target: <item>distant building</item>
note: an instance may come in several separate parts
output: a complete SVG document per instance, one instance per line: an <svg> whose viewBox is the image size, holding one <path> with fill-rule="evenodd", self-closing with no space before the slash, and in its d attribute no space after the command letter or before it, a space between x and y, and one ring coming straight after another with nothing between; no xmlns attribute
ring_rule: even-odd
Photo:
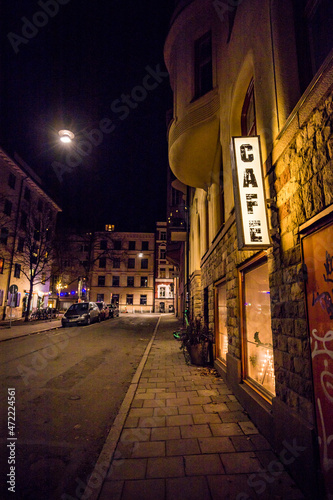
<svg viewBox="0 0 333 500"><path fill-rule="evenodd" d="M156 222L155 264L155 311L163 313L175 311L175 284L176 286L174 271L174 265L167 260L166 252L167 236L167 222Z"/></svg>
<svg viewBox="0 0 333 500"><path fill-rule="evenodd" d="M60 256L62 264L57 267L63 271L54 279L52 299L57 300L61 309L66 309L72 303L82 300L101 301L118 304L121 312L154 312L154 271L155 237L154 233L124 232L115 232L108 229L103 232L87 233L79 235L71 235L65 238L64 243L65 250Z"/></svg>
<svg viewBox="0 0 333 500"><path fill-rule="evenodd" d="M22 266L22 256L26 252L27 236L26 230L31 220L31 213L34 212L33 217L36 223L35 232L36 249L40 243L40 228L37 221L47 218L49 225L47 229L50 239L55 231L57 213L62 209L48 196L41 186L41 180L22 159L15 155L14 159L10 158L0 147L0 176L1 180L0 189L0 312L1 319L10 315L16 318L21 317L27 306L27 298L29 291L29 280L24 276ZM46 307L48 303L50 284L50 272L45 272L45 276L41 275L34 286L32 301L30 305L30 310L35 308ZM17 289L15 308L9 309L7 302L9 289L13 284Z"/></svg>

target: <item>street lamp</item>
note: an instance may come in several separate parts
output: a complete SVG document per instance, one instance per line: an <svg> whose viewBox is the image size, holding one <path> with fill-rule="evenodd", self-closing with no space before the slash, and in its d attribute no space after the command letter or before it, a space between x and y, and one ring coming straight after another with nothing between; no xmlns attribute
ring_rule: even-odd
<svg viewBox="0 0 333 500"><path fill-rule="evenodd" d="M64 129L58 132L59 138L60 136L60 141L66 144L71 143L75 136L74 133L68 130Z"/></svg>

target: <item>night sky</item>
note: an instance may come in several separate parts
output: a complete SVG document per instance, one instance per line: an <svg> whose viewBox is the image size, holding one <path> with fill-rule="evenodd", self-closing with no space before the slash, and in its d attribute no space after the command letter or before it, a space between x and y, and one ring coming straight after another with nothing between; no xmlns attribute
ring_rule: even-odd
<svg viewBox="0 0 333 500"><path fill-rule="evenodd" d="M163 47L174 4L173 0L101 0L97 2L77 0L13 0L0 3L1 40L0 59L1 81L0 109L1 113L1 146L12 155L14 150L42 177L45 190L51 194L63 209L62 224L77 229L102 229L106 223L114 224L117 231L153 231L155 222L166 218L166 182L167 164L166 113L172 106L172 95L163 60ZM76 134L75 143L67 147L59 142L57 131L67 127Z"/></svg>

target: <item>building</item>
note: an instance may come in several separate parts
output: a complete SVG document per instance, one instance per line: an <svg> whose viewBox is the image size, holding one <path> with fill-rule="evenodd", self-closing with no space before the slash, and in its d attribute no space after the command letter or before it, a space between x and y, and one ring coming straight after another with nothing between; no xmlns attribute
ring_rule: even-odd
<svg viewBox="0 0 333 500"><path fill-rule="evenodd" d="M157 222L156 225L155 252L155 311L163 313L168 312L175 312L175 293L176 279L174 271L174 265L168 262L166 254L167 232L167 222Z"/></svg>
<svg viewBox="0 0 333 500"><path fill-rule="evenodd" d="M183 268L183 282L188 284L187 304L192 318L199 316L215 331L215 365L231 386L239 400L278 453L285 454L289 443L298 444L297 459L283 462L309 498L331 498L333 494L333 447L331 443L333 403L330 381L333 375L332 326L333 186L333 90L332 37L333 3L326 0L283 0L279 2L264 0L247 0L232 2L201 0L181 0L177 3L165 45L165 59L174 93L174 110L168 133L170 167L177 180L188 187L186 199L189 215L187 231L188 247L188 272Z"/></svg>
<svg viewBox="0 0 333 500"><path fill-rule="evenodd" d="M82 300L101 301L118 304L121 312L154 312L154 263L155 237L154 233L124 232L114 232L112 226L106 226L106 231L76 235L67 235L64 239L65 251L60 255L61 263L57 264L58 269L63 269L55 278L53 285L53 300L57 299L61 309L66 309L72 303Z"/></svg>
<svg viewBox="0 0 333 500"><path fill-rule="evenodd" d="M0 224L1 228L0 245L0 313L2 319L10 317L20 318L28 306L28 297L30 293L30 282L28 278L34 271L35 277L31 302L29 307L29 311L35 308L47 307L48 303L51 271L51 262L37 262L38 258L50 252L56 224L56 217L61 208L49 197L41 186L41 180L22 159L15 155L13 159L8 156L4 150L0 149L0 175L1 179L0 194ZM12 304L15 307L10 307L7 300L9 290L14 288L16 292L15 298Z"/></svg>

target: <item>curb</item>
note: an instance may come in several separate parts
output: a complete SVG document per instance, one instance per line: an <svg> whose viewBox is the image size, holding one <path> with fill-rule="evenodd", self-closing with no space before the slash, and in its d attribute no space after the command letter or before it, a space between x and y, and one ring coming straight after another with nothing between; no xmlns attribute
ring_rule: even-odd
<svg viewBox="0 0 333 500"><path fill-rule="evenodd" d="M93 470L88 481L82 498L92 500L98 500L100 494L104 483L104 481L110 467L115 450L117 445L128 413L136 392L140 378L148 357L160 323L161 317L160 315L151 338L148 344L138 367L134 375L127 392L105 442L101 452L96 462ZM90 479L94 474L100 476L102 471L106 470L102 478L96 485L92 484L89 484ZM104 465L108 462L107 469Z"/></svg>
<svg viewBox="0 0 333 500"><path fill-rule="evenodd" d="M19 334L18 335L2 339L0 339L0 342L3 342L25 337L33 335L40 333L46 333L44 332L55 330L61 328L61 325L58 326L48 327L44 329L38 330L33 332L22 334L23 335ZM0 331L1 333L1 329Z"/></svg>

